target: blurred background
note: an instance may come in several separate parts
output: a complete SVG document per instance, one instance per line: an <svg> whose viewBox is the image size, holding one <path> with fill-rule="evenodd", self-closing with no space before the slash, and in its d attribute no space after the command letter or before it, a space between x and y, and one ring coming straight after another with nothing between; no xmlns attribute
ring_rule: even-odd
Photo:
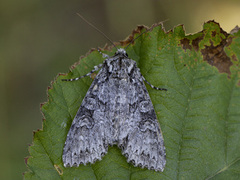
<svg viewBox="0 0 240 180"><path fill-rule="evenodd" d="M117 41L125 39L137 25L143 25L150 26L154 23L167 20L164 24L166 31L180 24L184 24L187 33L194 33L202 30L203 23L213 19L220 24L223 29L228 32L237 25L240 25L240 0L204 0L200 1L194 0L95 0L88 1L78 0L61 1L53 0L49 1L39 0L23 0L19 1L15 0L7 1L1 0L0 5L0 112L0 167L1 171L0 175L0 179L12 179L10 180L22 179L22 173L27 170L24 160L28 155L28 145L32 143L33 130L42 129L42 115L40 111L40 103L47 102L47 88L58 73L67 73L71 65L78 61L80 56L86 54L90 48L102 47L109 42L98 33L79 18L76 14L77 12L81 14L112 39L112 41Z"/></svg>

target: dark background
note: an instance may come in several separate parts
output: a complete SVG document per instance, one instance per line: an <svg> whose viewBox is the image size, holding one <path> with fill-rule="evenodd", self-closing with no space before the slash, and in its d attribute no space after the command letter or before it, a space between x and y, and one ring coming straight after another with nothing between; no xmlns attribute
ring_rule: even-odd
<svg viewBox="0 0 240 180"><path fill-rule="evenodd" d="M150 26L154 23L169 19L164 24L166 31L179 24L184 24L187 33L193 33L201 31L203 23L213 19L218 22L225 31L229 32L239 23L240 17L240 0L204 0L200 1L194 0L95 0L88 1L76 0L63 1L51 0L46 1L34 0L25 0L19 1L15 0L7 1L1 0L0 5L0 116L0 167L1 171L0 175L0 179L22 179L22 173L27 169L24 163L24 157L28 156L28 145L32 143L32 138L33 130L42 129L42 116L39 108L41 103L47 101L46 91L51 81L55 78L58 73L67 73L71 65L78 61L80 56L85 54L91 48L102 47L109 42L97 32L80 19L76 14L77 11L111 38L113 42L125 39L137 25L143 25Z"/></svg>

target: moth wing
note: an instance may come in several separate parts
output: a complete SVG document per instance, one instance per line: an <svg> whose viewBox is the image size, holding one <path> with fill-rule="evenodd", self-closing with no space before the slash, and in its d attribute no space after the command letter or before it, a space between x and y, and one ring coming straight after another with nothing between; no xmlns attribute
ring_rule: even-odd
<svg viewBox="0 0 240 180"><path fill-rule="evenodd" d="M99 98L99 93L103 93L105 79L104 78L105 69L103 67L98 74L91 85L73 121L67 136L64 147L62 156L63 162L65 167L70 166L78 166L81 164L93 163L97 160L101 160L102 156L107 153L108 145L112 143L110 138L112 130L111 125L105 116L104 109L105 109L104 104Z"/></svg>
<svg viewBox="0 0 240 180"><path fill-rule="evenodd" d="M133 76L138 78L131 82L128 88L130 88L129 93L132 93L128 96L132 98L129 99L130 110L128 111L133 111L129 115L128 119L121 125L119 138L118 145L122 150L122 152L127 158L127 162L132 162L135 166L139 166L144 167L158 171L163 171L166 163L166 156L163 137L160 128L153 105L141 75L139 69L136 69Z"/></svg>

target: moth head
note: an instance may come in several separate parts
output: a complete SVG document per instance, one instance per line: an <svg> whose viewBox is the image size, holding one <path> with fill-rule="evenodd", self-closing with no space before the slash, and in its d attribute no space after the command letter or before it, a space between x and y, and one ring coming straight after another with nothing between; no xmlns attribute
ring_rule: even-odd
<svg viewBox="0 0 240 180"><path fill-rule="evenodd" d="M120 56L128 58L128 55L125 50L126 49L120 48L115 52L115 56Z"/></svg>

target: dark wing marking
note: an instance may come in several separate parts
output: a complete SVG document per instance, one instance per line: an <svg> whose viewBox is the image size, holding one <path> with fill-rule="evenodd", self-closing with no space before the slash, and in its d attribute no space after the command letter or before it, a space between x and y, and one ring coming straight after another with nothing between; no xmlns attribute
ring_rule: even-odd
<svg viewBox="0 0 240 180"><path fill-rule="evenodd" d="M95 78L86 95L73 121L69 131L66 139L62 157L64 166L78 166L81 164L93 163L97 160L101 160L102 156L107 153L109 143L112 144L111 135L113 130L112 125L108 120L105 114L105 108L104 101L108 101L108 97L104 95L104 86L106 78L107 77L105 73L107 73L106 66L103 67ZM99 97L103 97L100 100Z"/></svg>
<svg viewBox="0 0 240 180"><path fill-rule="evenodd" d="M134 68L131 76L133 80L129 84L129 90L128 88L129 96L129 115L128 120L123 123L120 127L120 132L119 136L118 145L122 150L122 152L127 158L128 162L132 162L136 166L145 167L149 169L153 169L159 171L163 171L166 163L166 157L164 143L160 128L153 105L150 98L147 90L142 78L142 76L138 68Z"/></svg>

